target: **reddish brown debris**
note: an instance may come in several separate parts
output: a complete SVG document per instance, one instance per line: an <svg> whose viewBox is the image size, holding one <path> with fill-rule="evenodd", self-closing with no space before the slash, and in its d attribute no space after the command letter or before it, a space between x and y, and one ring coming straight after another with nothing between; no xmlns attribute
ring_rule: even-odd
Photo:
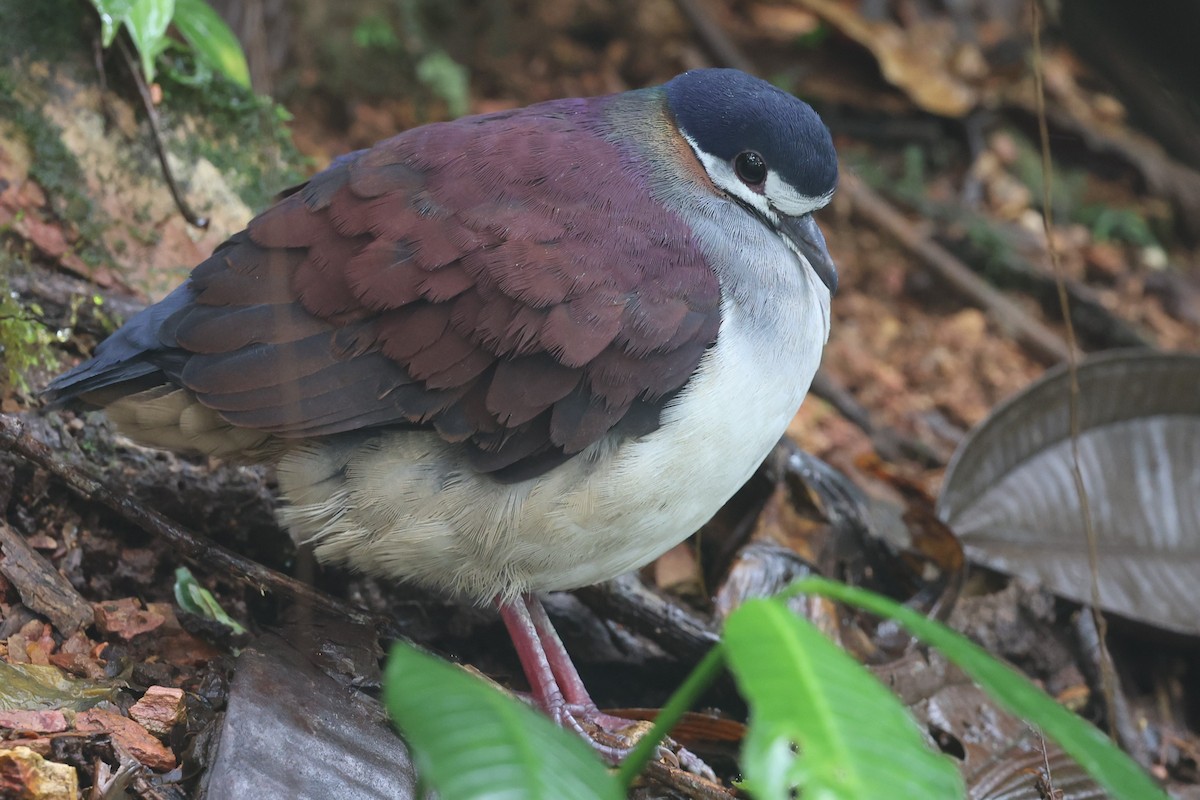
<svg viewBox="0 0 1200 800"><path fill-rule="evenodd" d="M67 730L68 726L65 716L61 710L38 711L34 710L18 710L4 711L0 710L0 728L7 728L22 732L55 733Z"/></svg>
<svg viewBox="0 0 1200 800"><path fill-rule="evenodd" d="M75 722L75 729L84 732L105 732L110 734L114 742L140 763L155 771L169 771L177 765L175 755L137 722L113 712L102 709L93 709L77 715Z"/></svg>
<svg viewBox="0 0 1200 800"><path fill-rule="evenodd" d="M56 648L50 625L39 620L32 620L24 625L18 632L9 636L7 642L8 660L12 663L28 663L45 666L49 664L49 656Z"/></svg>
<svg viewBox="0 0 1200 800"><path fill-rule="evenodd" d="M81 631L75 633L60 645L57 652L49 656L49 663L77 676L95 680L105 677L103 665L96 652L102 646L92 641Z"/></svg>
<svg viewBox="0 0 1200 800"><path fill-rule="evenodd" d="M182 666L196 667L205 665L218 657L221 653L216 647L184 630L181 626L171 605L167 603L152 602L147 604L147 611L160 616L165 620L156 639L156 649L161 659L166 663Z"/></svg>
<svg viewBox="0 0 1200 800"><path fill-rule="evenodd" d="M141 634L157 629L166 621L163 615L154 611L141 608L138 600L134 598L124 598L94 604L96 624L99 631L106 635L113 635L128 641Z"/></svg>
<svg viewBox="0 0 1200 800"><path fill-rule="evenodd" d="M130 716L152 734L163 737L169 734L172 727L182 718L184 695L182 689L158 686L150 686L143 697L129 709Z"/></svg>

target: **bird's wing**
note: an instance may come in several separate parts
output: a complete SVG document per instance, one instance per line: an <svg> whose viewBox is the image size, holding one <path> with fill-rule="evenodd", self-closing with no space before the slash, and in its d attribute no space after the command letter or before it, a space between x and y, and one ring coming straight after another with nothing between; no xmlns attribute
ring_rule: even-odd
<svg viewBox="0 0 1200 800"><path fill-rule="evenodd" d="M662 404L686 383L719 330L719 284L682 219L653 201L646 174L564 103L416 128L338 162L255 219L195 269L169 315L158 314L136 338L157 340L159 348L142 356L230 423L287 438L316 436L375 426L401 424L432 428L447 440L468 443L478 469L536 474L615 431L642 432L656 428Z"/></svg>

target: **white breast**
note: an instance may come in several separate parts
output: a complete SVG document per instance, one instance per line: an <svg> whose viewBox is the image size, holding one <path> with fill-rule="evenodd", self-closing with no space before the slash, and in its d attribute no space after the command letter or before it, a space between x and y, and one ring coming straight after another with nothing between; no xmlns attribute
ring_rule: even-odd
<svg viewBox="0 0 1200 800"><path fill-rule="evenodd" d="M430 433L388 432L332 438L292 452L280 462L279 479L287 503L279 515L297 538L313 541L319 559L345 562L364 571L405 579L480 601L527 591L566 589L599 582L643 565L696 530L747 480L783 433L809 387L829 330L829 294L810 270L792 260L787 278L771 288L784 294L747 304L725 299L719 340L707 353L698 372L663 414L661 428L641 438L600 442L559 467L529 481L505 485L473 472L460 452Z"/></svg>

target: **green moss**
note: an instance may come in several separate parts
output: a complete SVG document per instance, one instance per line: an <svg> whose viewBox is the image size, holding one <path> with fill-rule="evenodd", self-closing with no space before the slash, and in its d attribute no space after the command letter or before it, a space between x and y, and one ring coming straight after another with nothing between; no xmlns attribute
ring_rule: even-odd
<svg viewBox="0 0 1200 800"><path fill-rule="evenodd" d="M207 159L226 176L234 190L251 209L258 209L267 205L279 190L302 181L304 160L295 147L285 123L291 118L287 111L268 98L259 96L210 69L188 52L173 50L161 58L160 84L165 98L159 110L167 128L183 124L186 118L198 124L199 129L172 139L172 150L186 160Z"/></svg>
<svg viewBox="0 0 1200 800"><path fill-rule="evenodd" d="M35 303L26 304L7 289L7 281L3 281L4 290L0 294L0 390L11 388L24 395L29 395L32 391L28 376L34 370L48 371L57 367L56 347L62 340L60 334L43 321L45 315L43 309ZM0 251L0 275L8 275L25 267L5 248Z"/></svg>
<svg viewBox="0 0 1200 800"><path fill-rule="evenodd" d="M1094 238L1101 241L1121 241L1141 247L1158 245L1158 240L1146 219L1137 211L1131 208L1116 208L1105 205L1093 204L1085 204L1078 209L1073 219L1089 228Z"/></svg>
<svg viewBox="0 0 1200 800"><path fill-rule="evenodd" d="M46 192L51 201L54 212L62 219L74 224L79 232L82 245L76 254L89 266L97 266L107 260L108 256L101 242L102 231L109 221L79 188L86 186L86 179L74 156L63 143L61 128L34 110L41 105L32 98L23 98L7 68L0 68L0 118L7 120L24 140L31 152L30 175Z"/></svg>
<svg viewBox="0 0 1200 800"><path fill-rule="evenodd" d="M278 190L301 181L304 161L295 148L286 126L287 112L267 98L261 98L203 65L182 47L172 48L160 60L159 84L165 97L158 108L169 149L186 161L207 158L230 182L231 188L252 208L264 207ZM14 87L30 85L27 77L10 75L14 63L0 58L0 117L13 123L35 152L31 174L54 200L56 213L79 226L82 242L100 242L98 234L108 223L78 187L86 186L80 168L61 141L61 131L36 111L43 104L35 98L16 96ZM78 0L39 0L34 3L0 3L0 53L17 56L23 62L70 63L91 50L100 25L94 10ZM136 92L121 70L110 70L109 90L125 95L137 106ZM105 259L103 248L93 244L79 254L87 264L96 265ZM110 68L120 58L111 53L105 59Z"/></svg>
<svg viewBox="0 0 1200 800"><path fill-rule="evenodd" d="M62 144L62 129L36 111L44 104L37 98L23 96L18 88L29 84L10 73L12 62L0 62L0 119L6 119L25 141L31 152L30 176L46 191L58 216L76 226L85 245L76 253L88 265L97 266L105 261L107 256L101 243L100 234L107 222L80 188L86 186L82 171L73 154ZM36 3L0 3L0 53L29 56L34 54L52 63L90 46L86 31L87 8L74 0L40 0Z"/></svg>

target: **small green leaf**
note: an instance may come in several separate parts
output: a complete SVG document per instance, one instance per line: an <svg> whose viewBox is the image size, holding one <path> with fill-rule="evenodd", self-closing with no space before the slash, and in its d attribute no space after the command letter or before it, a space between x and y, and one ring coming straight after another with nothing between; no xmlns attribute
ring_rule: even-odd
<svg viewBox="0 0 1200 800"><path fill-rule="evenodd" d="M827 800L874 800L878 798L958 798L966 796L962 778L949 758L928 748L919 726L897 699L862 666L825 637L816 627L791 612L780 600L748 600L727 619L724 637L727 659L750 709L750 722L741 762L745 777L744 787L758 800L783 800L797 796Z"/></svg>
<svg viewBox="0 0 1200 800"><path fill-rule="evenodd" d="M226 613L212 594L197 582L195 578L186 567L178 567L175 573L174 595L181 609L187 612L212 619L223 624L239 635L246 633L246 629Z"/></svg>
<svg viewBox="0 0 1200 800"><path fill-rule="evenodd" d="M102 44L105 49L111 46L119 27L126 19L136 0L89 0L100 16L102 28Z"/></svg>
<svg viewBox="0 0 1200 800"><path fill-rule="evenodd" d="M411 748L421 778L429 783L444 800L474 800L478 798L521 798L525 800L618 800L624 796L616 781L582 740L558 727L543 716L457 668L401 643L393 646L385 672L384 697L386 707Z"/></svg>
<svg viewBox="0 0 1200 800"><path fill-rule="evenodd" d="M898 622L920 640L937 648L1008 710L1039 728L1117 798L1124 800L1165 800L1166 795L1142 769L1099 730L1059 704L1014 669L998 660L962 635L891 600L861 589L818 578L806 578L787 588L781 597L804 593L817 594L850 604Z"/></svg>
<svg viewBox="0 0 1200 800"><path fill-rule="evenodd" d="M240 43L227 25L205 0L176 0L173 22L179 32L193 49L197 56L238 84L250 89L250 78L248 66Z"/></svg>
<svg viewBox="0 0 1200 800"><path fill-rule="evenodd" d="M457 117L466 114L469 109L469 83L467 69L455 61L444 51L436 50L422 57L416 66L417 78L445 101L452 116Z"/></svg>
<svg viewBox="0 0 1200 800"><path fill-rule="evenodd" d="M132 40L141 60L146 82L153 82L155 75L154 61L166 46L165 34L174 13L175 0L135 0L124 20Z"/></svg>
<svg viewBox="0 0 1200 800"><path fill-rule="evenodd" d="M390 22L386 19L377 15L369 15L358 22L352 32L352 40L356 46L364 49L375 48L390 53L399 53L402 48L400 40Z"/></svg>

